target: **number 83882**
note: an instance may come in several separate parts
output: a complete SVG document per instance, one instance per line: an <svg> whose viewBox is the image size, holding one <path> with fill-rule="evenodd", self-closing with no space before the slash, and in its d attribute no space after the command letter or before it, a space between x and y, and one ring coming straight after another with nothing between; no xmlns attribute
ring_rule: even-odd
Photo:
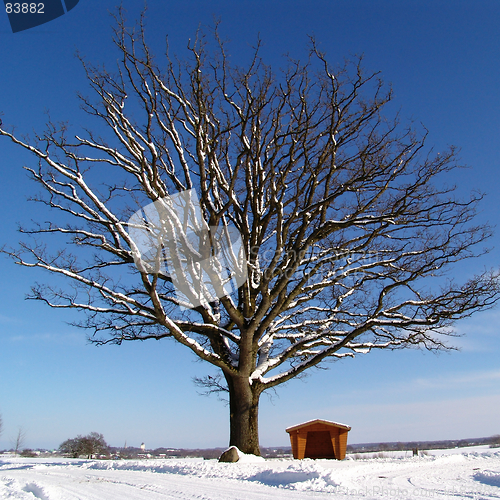
<svg viewBox="0 0 500 500"><path fill-rule="evenodd" d="M9 14L13 13L16 14L44 14L44 3L6 3L6 13Z"/></svg>

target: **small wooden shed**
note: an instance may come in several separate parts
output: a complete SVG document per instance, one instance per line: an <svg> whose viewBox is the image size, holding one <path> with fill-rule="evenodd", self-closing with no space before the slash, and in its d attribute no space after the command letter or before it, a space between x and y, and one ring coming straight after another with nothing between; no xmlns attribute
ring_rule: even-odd
<svg viewBox="0 0 500 500"><path fill-rule="evenodd" d="M317 419L290 427L286 429L290 436L293 455L295 459L311 458L316 459L335 459L342 460L345 458L348 432L352 428L350 426L320 419Z"/></svg>

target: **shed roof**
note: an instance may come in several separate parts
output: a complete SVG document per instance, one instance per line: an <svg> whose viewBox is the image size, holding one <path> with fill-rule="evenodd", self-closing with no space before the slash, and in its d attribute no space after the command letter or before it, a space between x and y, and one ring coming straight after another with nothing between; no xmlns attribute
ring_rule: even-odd
<svg viewBox="0 0 500 500"><path fill-rule="evenodd" d="M286 427L286 432L289 432L318 423L332 426L342 428L347 430L351 430L351 427L347 425L330 421L320 419L316 419L314 420L309 421L287 428Z"/></svg>

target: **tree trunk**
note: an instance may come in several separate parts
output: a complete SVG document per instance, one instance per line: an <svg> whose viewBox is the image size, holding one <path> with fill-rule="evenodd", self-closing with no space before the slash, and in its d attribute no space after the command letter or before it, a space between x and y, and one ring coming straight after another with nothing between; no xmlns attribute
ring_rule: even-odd
<svg viewBox="0 0 500 500"><path fill-rule="evenodd" d="M241 451L248 454L260 455L258 432L258 406L260 393L251 387L248 377L226 377L229 391L230 419L230 446L235 446Z"/></svg>

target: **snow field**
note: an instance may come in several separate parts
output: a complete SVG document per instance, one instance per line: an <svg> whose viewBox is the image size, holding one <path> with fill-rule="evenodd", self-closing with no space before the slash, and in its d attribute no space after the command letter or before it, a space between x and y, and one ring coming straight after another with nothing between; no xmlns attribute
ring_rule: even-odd
<svg viewBox="0 0 500 500"><path fill-rule="evenodd" d="M421 498L495 500L500 499L500 449L480 449L476 451L463 449L440 451L433 455L410 457L369 458L361 460L347 459L343 461L325 460L269 460L257 462L219 463L215 460L189 459L135 460L109 461L65 459L0 458L0 498L30 500L139 500L174 499L197 500L238 500L332 498L333 493L337 499L372 499L395 498L399 500Z"/></svg>

